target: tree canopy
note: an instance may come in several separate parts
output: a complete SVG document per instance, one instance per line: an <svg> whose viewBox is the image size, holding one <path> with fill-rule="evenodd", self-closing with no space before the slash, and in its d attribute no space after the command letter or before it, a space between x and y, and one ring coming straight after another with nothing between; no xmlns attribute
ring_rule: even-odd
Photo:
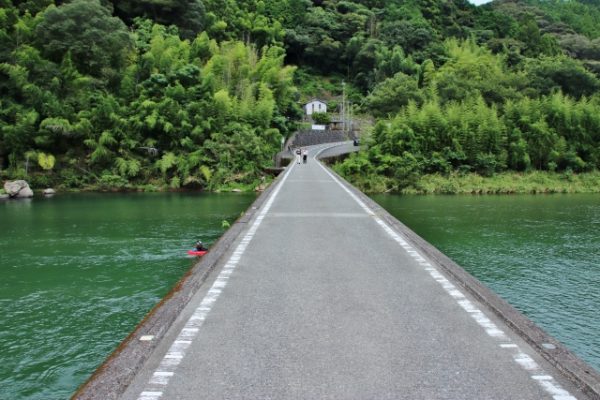
<svg viewBox="0 0 600 400"><path fill-rule="evenodd" d="M24 160L33 159L40 161L38 173L32 168L34 183L43 185L54 179L68 186L97 185L120 186L128 182L142 184L215 188L225 185L249 184L260 179L264 167L269 165L298 110L293 82L294 67L284 65L285 50L277 46L258 47L235 40L218 42L203 31L188 41L175 26L168 27L136 16L130 29L97 0L75 0L61 5L51 4L33 17L13 5L7 7L0 37L6 37L13 49L3 55L0 65L2 93L0 115L0 160L5 168L3 172L13 177L24 176ZM166 2L156 2L155 6L166 6ZM7 23L8 16L18 23Z"/></svg>
<svg viewBox="0 0 600 400"><path fill-rule="evenodd" d="M45 57L51 61L59 64L67 54L81 73L99 76L107 69L118 70L123 66L128 52L131 48L131 43L125 24L118 18L112 17L108 9L102 6L98 0L76 0L58 7L52 6L47 8L40 16L40 21L33 31Z"/></svg>
<svg viewBox="0 0 600 400"><path fill-rule="evenodd" d="M342 166L349 174L385 176L401 185L422 172L476 171L485 175L505 170L589 170L599 168L597 125L600 82L600 8L596 1L499 0L478 8L464 0L448 2L432 0L70 0L0 0L0 173L5 177L23 177L28 159L38 162L29 172L41 183L62 182L65 186L145 184L212 188L257 182L283 139L292 132L300 114L300 99L321 94L335 100L345 80L347 96L355 103L354 111L373 115L381 120L372 137L369 151L352 157Z"/></svg>

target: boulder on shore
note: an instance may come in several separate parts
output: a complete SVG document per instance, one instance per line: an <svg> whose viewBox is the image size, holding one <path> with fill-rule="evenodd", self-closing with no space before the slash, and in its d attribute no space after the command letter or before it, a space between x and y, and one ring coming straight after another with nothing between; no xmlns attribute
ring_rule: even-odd
<svg viewBox="0 0 600 400"><path fill-rule="evenodd" d="M29 198L33 197L34 193L33 192L26 181L22 180L18 180L14 181L8 181L4 184L4 188L6 192L10 198Z"/></svg>
<svg viewBox="0 0 600 400"><path fill-rule="evenodd" d="M56 194L56 192L55 190L51 188L48 188L43 190L43 195L47 196L51 196L55 194Z"/></svg>

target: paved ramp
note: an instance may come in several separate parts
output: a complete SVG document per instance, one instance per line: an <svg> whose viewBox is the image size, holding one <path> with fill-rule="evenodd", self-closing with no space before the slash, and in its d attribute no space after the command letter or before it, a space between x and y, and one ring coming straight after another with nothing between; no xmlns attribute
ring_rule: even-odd
<svg viewBox="0 0 600 400"><path fill-rule="evenodd" d="M434 262L426 258L407 241L403 232L396 231L355 194L314 159L321 147L312 148L308 165L291 164L278 185L206 283L194 297L153 352L122 398L130 400L181 399L540 399L568 400L585 397L517 335L444 275Z"/></svg>

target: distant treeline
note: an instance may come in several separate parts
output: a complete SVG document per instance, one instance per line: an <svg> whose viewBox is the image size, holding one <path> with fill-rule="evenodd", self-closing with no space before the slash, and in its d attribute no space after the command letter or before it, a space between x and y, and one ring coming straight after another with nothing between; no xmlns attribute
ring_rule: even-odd
<svg viewBox="0 0 600 400"><path fill-rule="evenodd" d="M0 174L5 178L30 176L36 186L59 183L67 187L145 185L196 186L212 189L230 185L254 185L298 117L300 95L340 94L332 82L345 81L356 111L374 115L381 121L373 131L367 152L349 158L339 169L350 177L385 177L395 189L405 187L425 173L475 172L486 175L508 170L590 171L600 166L598 135L600 50L600 9L596 1L501 0L479 8L463 0L448 1L426 0L178 0L145 1L72 0L0 0Z"/></svg>

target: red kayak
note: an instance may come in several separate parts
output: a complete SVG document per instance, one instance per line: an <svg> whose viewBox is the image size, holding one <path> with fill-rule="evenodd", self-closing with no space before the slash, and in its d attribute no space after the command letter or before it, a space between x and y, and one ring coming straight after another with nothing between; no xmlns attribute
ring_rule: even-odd
<svg viewBox="0 0 600 400"><path fill-rule="evenodd" d="M208 252L206 251L188 250L187 253L188 255L197 256L202 256L206 254Z"/></svg>

